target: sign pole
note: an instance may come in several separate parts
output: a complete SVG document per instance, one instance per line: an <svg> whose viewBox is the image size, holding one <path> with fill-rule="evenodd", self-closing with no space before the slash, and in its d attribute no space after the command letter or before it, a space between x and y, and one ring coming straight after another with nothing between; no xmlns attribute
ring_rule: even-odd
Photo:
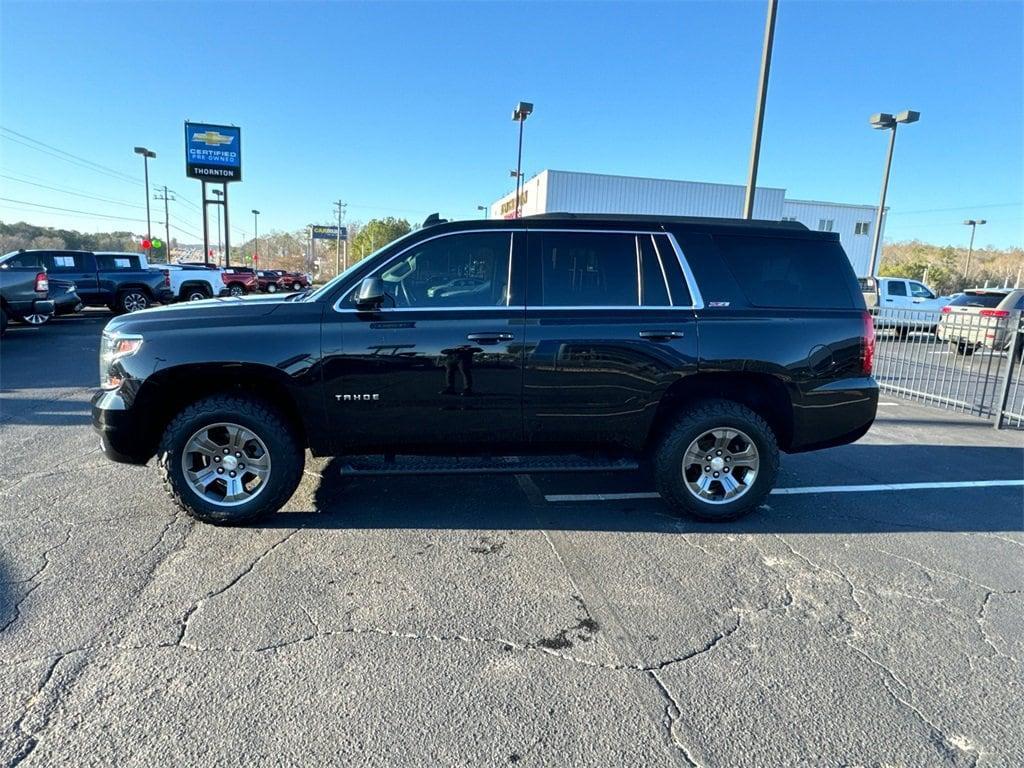
<svg viewBox="0 0 1024 768"><path fill-rule="evenodd" d="M206 181L201 181L202 199L203 229L203 262L206 263L209 257L209 243L208 216L206 186Z"/></svg>
<svg viewBox="0 0 1024 768"><path fill-rule="evenodd" d="M224 222L224 259L226 268L230 267L230 231L228 211L228 183L222 183L223 195L222 199Z"/></svg>

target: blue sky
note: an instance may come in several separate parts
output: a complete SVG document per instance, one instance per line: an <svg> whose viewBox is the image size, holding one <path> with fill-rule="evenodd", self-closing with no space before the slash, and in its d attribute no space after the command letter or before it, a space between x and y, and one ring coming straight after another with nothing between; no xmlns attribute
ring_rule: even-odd
<svg viewBox="0 0 1024 768"><path fill-rule="evenodd" d="M184 242L200 232L199 182L184 179L183 120L223 122L242 126L244 181L231 187L233 229L251 233L251 207L263 211L259 229L292 229L331 218L331 200L347 200L349 220L392 214L416 220L435 209L447 217L477 217L476 204L488 204L509 190L517 130L509 115L519 99L536 103L527 125L523 167L528 174L548 168L744 184L766 3L327 3L56 3L3 1L0 15L0 126L130 176L134 182L62 161L11 140L12 134L0 131L0 198L145 220L141 161L131 150L140 143L159 153L151 165L151 183L165 184L192 203L172 203L171 218ZM943 244L967 242L963 218L986 218L978 243L1021 246L1024 235L1024 57L1024 13L1020 2L819 2L780 0L759 184L786 188L790 197L870 204L876 202L887 138L866 124L871 112L920 110L921 122L900 130L890 189L888 239L918 238ZM93 218L0 200L0 218L87 230L144 229L137 221Z"/></svg>

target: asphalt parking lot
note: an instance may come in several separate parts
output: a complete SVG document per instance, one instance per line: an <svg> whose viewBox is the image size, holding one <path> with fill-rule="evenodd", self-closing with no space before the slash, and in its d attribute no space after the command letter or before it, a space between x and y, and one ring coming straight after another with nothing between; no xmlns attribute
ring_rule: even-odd
<svg viewBox="0 0 1024 768"><path fill-rule="evenodd" d="M102 458L89 423L88 401L97 376L97 338L108 314L92 313L37 328L12 327L0 344L0 763L11 765L483 765L766 766L795 765L1018 766L1024 763L1024 454L1022 432L996 432L988 422L884 399L875 428L856 445L784 458L780 489L756 515L716 526L673 518L640 475L340 479L337 463L309 459L306 478L284 512L258 527L226 530L191 522L164 497L155 468L115 466Z"/></svg>

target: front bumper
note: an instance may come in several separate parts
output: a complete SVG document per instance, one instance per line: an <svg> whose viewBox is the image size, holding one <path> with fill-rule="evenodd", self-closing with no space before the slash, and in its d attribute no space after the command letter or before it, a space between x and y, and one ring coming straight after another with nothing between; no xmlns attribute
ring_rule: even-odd
<svg viewBox="0 0 1024 768"><path fill-rule="evenodd" d="M146 431L133 410L128 409L119 390L100 390L91 398L93 427L100 437L101 449L108 458L118 463L145 464L155 453L154 447L146 437Z"/></svg>

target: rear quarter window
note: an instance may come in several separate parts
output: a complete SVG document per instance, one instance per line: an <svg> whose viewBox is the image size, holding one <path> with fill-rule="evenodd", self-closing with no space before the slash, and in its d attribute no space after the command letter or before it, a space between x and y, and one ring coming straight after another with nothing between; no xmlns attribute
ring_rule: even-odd
<svg viewBox="0 0 1024 768"><path fill-rule="evenodd" d="M738 236L715 237L722 258L751 305L766 308L801 308L846 309L859 307L860 290L846 255L838 242L793 238Z"/></svg>

